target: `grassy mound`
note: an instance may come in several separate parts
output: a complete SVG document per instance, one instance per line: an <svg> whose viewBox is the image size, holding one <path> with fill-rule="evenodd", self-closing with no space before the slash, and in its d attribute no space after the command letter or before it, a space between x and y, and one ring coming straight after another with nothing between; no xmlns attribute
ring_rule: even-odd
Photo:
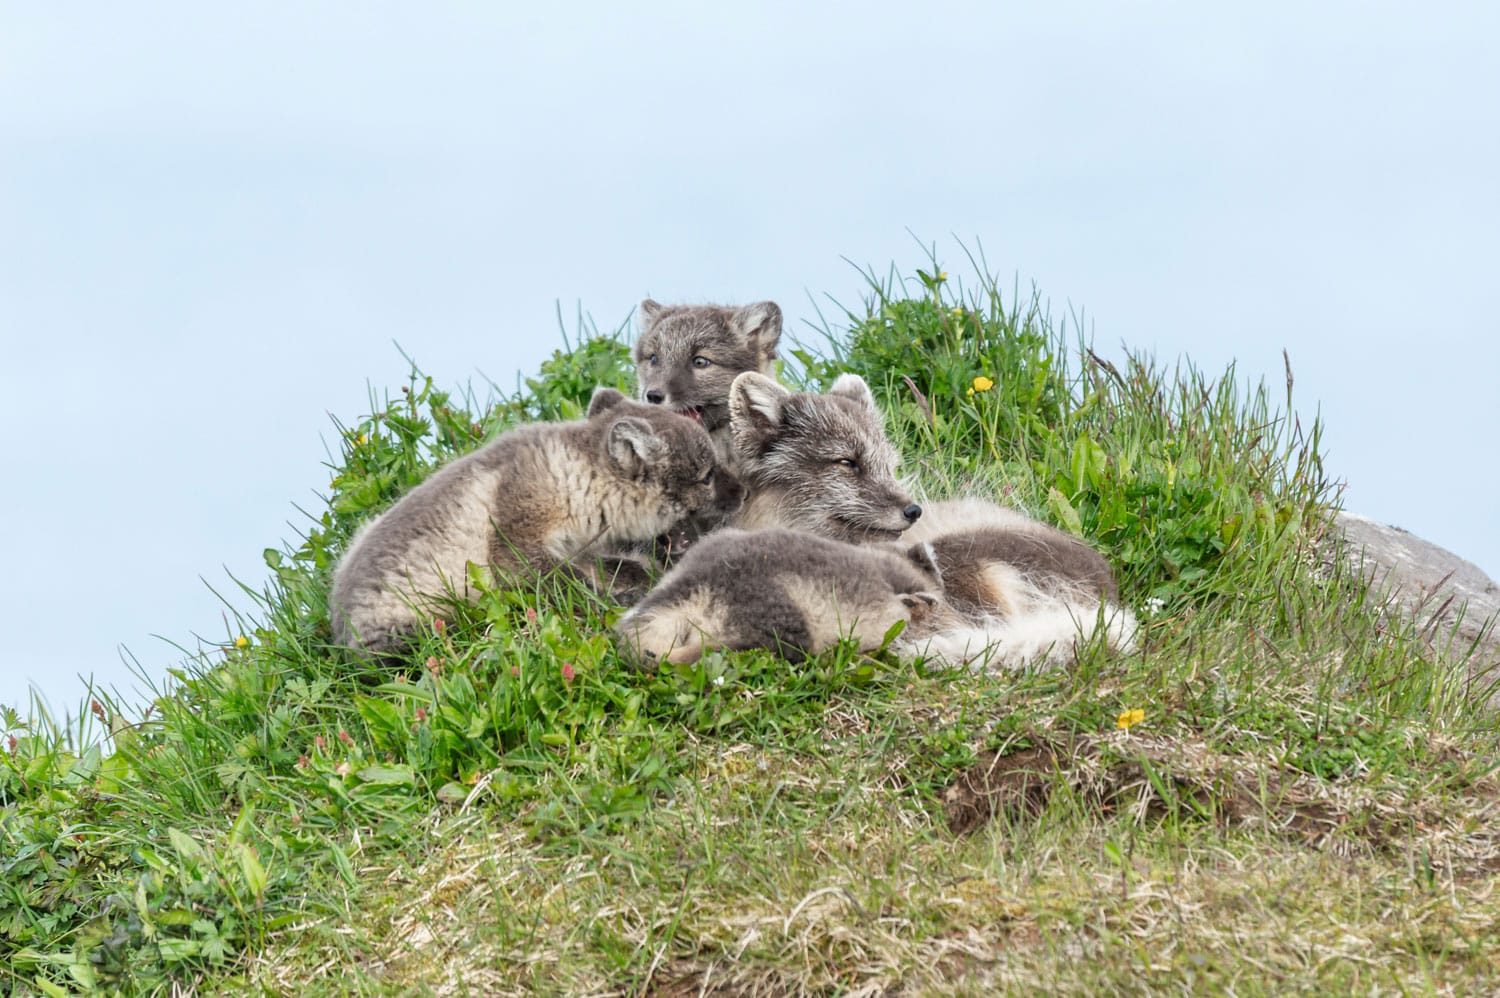
<svg viewBox="0 0 1500 998"><path fill-rule="evenodd" d="M444 461L520 421L576 416L596 384L630 387L629 352L617 336L584 335L515 394L484 404L418 376L346 428L326 503L301 539L264 553L273 575L238 637L184 665L143 714L100 695L91 716L65 732L42 717L4 719L16 736L0 759L0 982L20 994L171 989L675 994L1205 990L1472 990L1500 971L1500 954L1482 941L1500 920L1493 722L1460 665L1436 660L1419 636L1381 618L1362 584L1326 557L1324 534L1335 498L1309 428L1265 388L1133 355L1111 364L1048 318L1034 297L1005 292L984 275L967 291L934 265L910 278L871 276L869 300L791 354L786 379L822 388L844 369L862 373L879 394L919 492L995 494L1093 542L1109 556L1146 627L1142 650L1127 659L1090 647L1068 671L978 677L841 649L795 668L766 653L720 654L651 675L624 670L606 633L617 609L576 588L491 589L435 619L406 675L371 672L328 644L326 596L331 567L356 527Z"/></svg>

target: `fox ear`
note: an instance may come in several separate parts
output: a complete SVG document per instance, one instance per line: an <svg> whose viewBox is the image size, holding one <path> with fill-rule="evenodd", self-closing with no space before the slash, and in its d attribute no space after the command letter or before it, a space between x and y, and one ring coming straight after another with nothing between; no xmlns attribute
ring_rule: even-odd
<svg viewBox="0 0 1500 998"><path fill-rule="evenodd" d="M937 561L935 551L931 543L923 541L912 545L906 551L907 559L918 567L917 568L929 576L941 586L943 580L942 573Z"/></svg>
<svg viewBox="0 0 1500 998"><path fill-rule="evenodd" d="M837 378L826 394L848 398L873 410L879 411L874 398L867 384L859 375L851 373L844 373Z"/></svg>
<svg viewBox="0 0 1500 998"><path fill-rule="evenodd" d="M665 454L666 444L657 434L649 422L637 417L623 416L610 425L606 435L606 450L613 465L626 477L637 477L643 469L659 461Z"/></svg>
<svg viewBox="0 0 1500 998"><path fill-rule="evenodd" d="M776 357L775 348L782 331L782 313L778 305L771 301L763 301L735 309L731 324L747 342L756 347L762 358L763 365Z"/></svg>
<svg viewBox="0 0 1500 998"><path fill-rule="evenodd" d="M639 310L643 329L649 329L656 321L665 307L653 299L647 298L640 303Z"/></svg>
<svg viewBox="0 0 1500 998"><path fill-rule="evenodd" d="M783 424L783 404L790 394L786 389L772 379L756 372L746 371L737 376L730 387L730 418L732 427L743 426L761 431L778 431Z"/></svg>
<svg viewBox="0 0 1500 998"><path fill-rule="evenodd" d="M620 390L609 387L601 386L595 388L587 409L587 418L592 419L602 413L609 411L627 398Z"/></svg>

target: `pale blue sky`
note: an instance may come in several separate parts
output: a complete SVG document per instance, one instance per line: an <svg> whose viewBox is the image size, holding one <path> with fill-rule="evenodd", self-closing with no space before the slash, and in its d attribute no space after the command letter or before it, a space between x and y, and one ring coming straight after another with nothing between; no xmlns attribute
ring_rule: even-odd
<svg viewBox="0 0 1500 998"><path fill-rule="evenodd" d="M279 544L322 488L329 412L351 421L367 409L366 384L396 386L405 370L395 339L445 386L485 376L507 387L559 345L553 309L582 303L604 329L620 323L639 299L780 302L794 331L813 315L808 294L857 301L861 281L849 264L922 263L908 227L963 270L956 237L983 242L993 269L1039 285L1058 311L1086 308L1102 351L1136 348L1280 381L1282 347L1291 353L1302 412L1324 414L1329 472L1348 481L1347 508L1406 527L1500 574L1496 448L1500 234L1500 9L1488 4L1045 4L526 5L259 4L239 9L192 3L73 8L0 2L0 327L10 379L8 476L0 503L14 564L0 584L0 702L23 703L31 680L61 709L76 709L83 673L130 691L122 644L158 677L181 657L168 643L224 638L221 609L200 578L232 594L226 569L258 587L262 548Z"/></svg>

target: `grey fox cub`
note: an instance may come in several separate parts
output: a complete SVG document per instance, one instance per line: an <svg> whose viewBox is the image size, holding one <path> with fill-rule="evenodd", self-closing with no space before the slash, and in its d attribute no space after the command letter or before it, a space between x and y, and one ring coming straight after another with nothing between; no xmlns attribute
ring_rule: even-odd
<svg viewBox="0 0 1500 998"><path fill-rule="evenodd" d="M585 419L523 426L506 432L480 449L447 464L359 531L335 569L329 611L336 641L383 655L397 653L423 613L431 612L445 593L466 596L468 563L491 566L499 576L565 569L602 588L619 573L638 586L646 577L642 567L618 556L606 567L597 560L626 544L652 539L687 517L725 515L739 506L739 484L716 481L714 453L706 432L691 420L659 408L631 401L614 389L596 389Z"/></svg>
<svg viewBox="0 0 1500 998"><path fill-rule="evenodd" d="M641 664L694 662L709 644L727 649L769 648L794 661L827 650L846 637L855 639L863 651L877 649L898 620L917 627L942 613L939 573L925 544L898 552L895 545L857 546L785 529L750 531L726 528L709 535L688 551L641 602L624 614L615 626L630 656Z"/></svg>
<svg viewBox="0 0 1500 998"><path fill-rule="evenodd" d="M765 301L741 307L664 305L647 298L640 305L642 330L633 350L640 398L649 403L660 404L699 421L710 434L722 464L733 469L733 457L728 428L730 385L737 375L748 370L769 375L782 327L782 312L774 302Z"/></svg>

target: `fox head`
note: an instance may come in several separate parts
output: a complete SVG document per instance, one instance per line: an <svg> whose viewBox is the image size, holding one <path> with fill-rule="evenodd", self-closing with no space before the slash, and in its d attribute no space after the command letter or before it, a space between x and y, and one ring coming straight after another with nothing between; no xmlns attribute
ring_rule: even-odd
<svg viewBox="0 0 1500 998"><path fill-rule="evenodd" d="M766 301L741 307L701 306L664 306L648 298L641 303L642 330L634 349L640 399L652 404L663 405L700 423L711 432L729 424L728 402L731 384L736 376L745 371L768 373L781 332L782 312L774 302Z"/></svg>
<svg viewBox="0 0 1500 998"><path fill-rule="evenodd" d="M842 374L826 394L792 393L761 373L747 372L736 377L730 391L730 423L737 464L751 496L774 494L778 518L784 525L855 543L895 539L921 516L921 509L894 477L899 455L884 433L881 414L866 383L858 375Z"/></svg>
<svg viewBox="0 0 1500 998"><path fill-rule="evenodd" d="M699 524L719 524L740 507L745 492L738 479L718 466L707 432L692 420L661 408L629 400L618 390L602 387L595 390L587 412L588 420L603 424L602 443L606 467L621 478L644 484L660 497L662 515L669 523L690 519Z"/></svg>

